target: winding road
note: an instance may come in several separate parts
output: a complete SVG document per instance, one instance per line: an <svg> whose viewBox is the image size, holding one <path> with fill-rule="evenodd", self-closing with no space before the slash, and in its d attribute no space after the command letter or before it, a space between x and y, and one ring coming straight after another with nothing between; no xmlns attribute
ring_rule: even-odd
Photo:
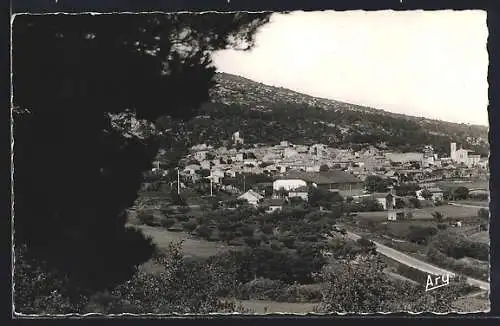
<svg viewBox="0 0 500 326"><path fill-rule="evenodd" d="M429 274L438 275L442 275L449 274L452 278L456 274L443 268L440 268L428 263L412 257L399 251L379 243L375 241L371 241L376 245L376 249L379 253L403 264L414 268ZM486 291L490 292L490 284L487 282L467 277L467 283L471 285L476 286ZM362 237L358 235L351 232L347 231L347 237L353 240L357 240Z"/></svg>

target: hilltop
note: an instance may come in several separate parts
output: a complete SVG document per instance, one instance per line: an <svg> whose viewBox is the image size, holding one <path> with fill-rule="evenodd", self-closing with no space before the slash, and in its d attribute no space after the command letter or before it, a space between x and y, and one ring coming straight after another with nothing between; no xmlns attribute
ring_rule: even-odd
<svg viewBox="0 0 500 326"><path fill-rule="evenodd" d="M234 131L240 131L248 144L260 143L273 144L285 139L298 144L321 143L338 147L354 147L373 145L396 150L407 151L419 150L428 144L433 145L438 153L444 154L449 153L449 142L454 141L463 146L487 155L489 150L488 137L488 128L484 126L461 124L399 114L359 105L311 96L280 87L269 86L246 78L225 73L217 73L215 79L217 84L211 91L211 102L204 105L199 116L186 124L182 125L172 125L164 121L169 127L173 127L177 132L177 136L185 134L184 141L190 144L205 143L222 146Z"/></svg>

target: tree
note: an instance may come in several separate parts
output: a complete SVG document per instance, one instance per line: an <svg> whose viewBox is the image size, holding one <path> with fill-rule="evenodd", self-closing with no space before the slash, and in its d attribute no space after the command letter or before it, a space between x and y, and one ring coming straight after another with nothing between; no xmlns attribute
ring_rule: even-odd
<svg viewBox="0 0 500 326"><path fill-rule="evenodd" d="M187 231L189 233L193 232L196 229L197 225L195 221L189 220L191 221L187 221L182 224L183 229Z"/></svg>
<svg viewBox="0 0 500 326"><path fill-rule="evenodd" d="M57 270L70 278L69 284L77 291L103 289L130 278L139 264L149 259L155 246L139 232L125 227L125 208L132 206L142 180L142 172L149 169L158 149L154 123L161 116L169 116L178 121L187 120L195 115L201 103L208 100L215 72L209 59L212 51L245 43L251 45L255 30L269 19L267 14L148 15L59 15L55 16L31 15L16 16L13 23L13 54L16 58L13 68L14 112L16 143L15 155L16 245L26 244L26 255L48 263L47 268ZM179 44L187 45L187 51L179 51ZM185 89L189 89L189 96L185 96Z"/></svg>
<svg viewBox="0 0 500 326"><path fill-rule="evenodd" d="M397 197L398 196L413 196L417 195L414 193L421 188L415 183L403 183L398 186L395 187Z"/></svg>
<svg viewBox="0 0 500 326"><path fill-rule="evenodd" d="M429 200L433 198L433 195L429 190L425 189L421 192L421 198L422 196L425 200Z"/></svg>
<svg viewBox="0 0 500 326"><path fill-rule="evenodd" d="M224 301L219 298L224 295L230 295L234 294L235 278L235 268L230 261L213 260L201 262L197 261L188 261L183 258L180 243L171 244L165 254L158 255L153 259L164 270L159 274L154 274L142 272L137 273L130 281L119 285L110 292L115 301L104 309L103 313L155 313L159 314L180 313L192 313L229 312L236 310L234 303Z"/></svg>
<svg viewBox="0 0 500 326"><path fill-rule="evenodd" d="M393 182L389 179L380 177L381 176L373 175L369 175L365 180L364 184L367 191L371 193L376 192L388 192L389 190L389 186L391 186Z"/></svg>
<svg viewBox="0 0 500 326"><path fill-rule="evenodd" d="M313 207L324 207L329 209L337 205L342 205L343 199L341 195L337 193L331 192L327 190L315 187L310 187L308 194L308 203Z"/></svg>
<svg viewBox="0 0 500 326"><path fill-rule="evenodd" d="M329 166L325 164L322 164L320 167L319 171L321 172L325 172L329 171Z"/></svg>
<svg viewBox="0 0 500 326"><path fill-rule="evenodd" d="M478 211L478 217L479 217L484 220L488 220L489 218L489 210L485 208L480 208Z"/></svg>
<svg viewBox="0 0 500 326"><path fill-rule="evenodd" d="M448 286L445 291L425 292L423 287L400 281L391 281L383 271L385 265L379 261L377 257L369 258L359 258L355 261L346 260L340 261L335 264L324 267L320 275L320 280L325 283L321 303L316 307L317 312L330 313L335 312L340 313L344 312L361 313L390 312L448 312L452 310L451 304L458 297L457 292L464 288L460 286Z"/></svg>
<svg viewBox="0 0 500 326"><path fill-rule="evenodd" d="M469 192L468 188L466 187L461 186L453 190L453 196L455 200L464 200L468 198Z"/></svg>
<svg viewBox="0 0 500 326"><path fill-rule="evenodd" d="M436 211L432 213L432 215L434 218L438 223L442 222L444 218L444 214L438 211Z"/></svg>

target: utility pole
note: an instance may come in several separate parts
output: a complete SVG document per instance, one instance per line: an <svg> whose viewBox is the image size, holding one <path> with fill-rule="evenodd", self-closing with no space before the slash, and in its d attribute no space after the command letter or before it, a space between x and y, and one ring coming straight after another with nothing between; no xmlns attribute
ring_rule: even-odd
<svg viewBox="0 0 500 326"><path fill-rule="evenodd" d="M243 175L243 185L244 187L243 192L246 192L246 177L247 176Z"/></svg>
<svg viewBox="0 0 500 326"><path fill-rule="evenodd" d="M178 167L177 169L177 193L179 196L180 192L180 172Z"/></svg>
<svg viewBox="0 0 500 326"><path fill-rule="evenodd" d="M214 196L213 195L213 189L212 191L213 187L212 189L213 185L213 181L211 177L210 182L210 197Z"/></svg>

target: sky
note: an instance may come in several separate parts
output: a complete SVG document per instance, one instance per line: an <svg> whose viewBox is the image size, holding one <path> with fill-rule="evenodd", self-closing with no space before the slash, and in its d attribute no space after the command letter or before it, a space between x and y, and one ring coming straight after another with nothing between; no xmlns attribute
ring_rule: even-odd
<svg viewBox="0 0 500 326"><path fill-rule="evenodd" d="M405 12L385 11L346 11L342 12L328 11L306 12L299 11L286 14L272 14L270 22L262 27L257 34L255 47L251 51L224 50L213 54L213 61L219 71L239 75L265 84L283 87L310 95L352 103L405 114L462 123L488 125L488 92L487 73L488 65L486 12L482 11L409 11Z"/></svg>

